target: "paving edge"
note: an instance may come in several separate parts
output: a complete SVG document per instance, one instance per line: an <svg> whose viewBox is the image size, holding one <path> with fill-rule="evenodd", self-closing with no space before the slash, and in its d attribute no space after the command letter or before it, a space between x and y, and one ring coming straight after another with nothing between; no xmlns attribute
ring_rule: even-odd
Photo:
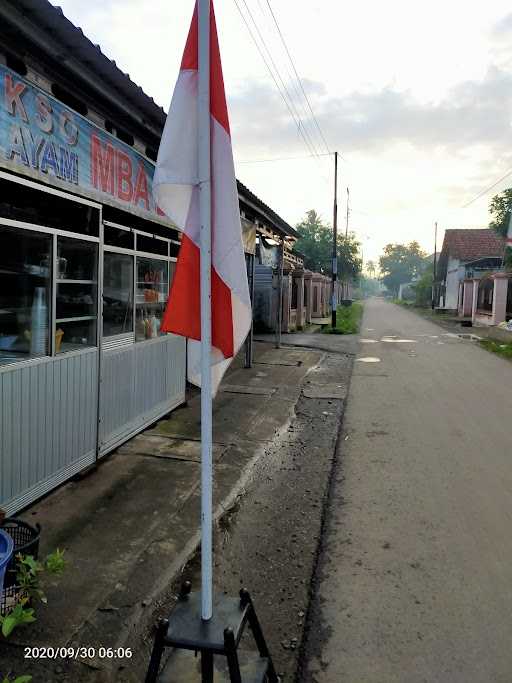
<svg viewBox="0 0 512 683"><path fill-rule="evenodd" d="M329 509L333 502L333 495L336 477L339 473L342 466L343 435L345 434L345 413L349 398L355 360L352 356L346 396L343 402L343 407L333 450L333 458L331 468L325 490L322 505L321 522L308 593L308 603L305 616L296 669L294 683L306 683L304 676L307 670L308 641L312 625L313 614L316 607L315 600L319 578L318 573L323 552L325 548Z"/></svg>

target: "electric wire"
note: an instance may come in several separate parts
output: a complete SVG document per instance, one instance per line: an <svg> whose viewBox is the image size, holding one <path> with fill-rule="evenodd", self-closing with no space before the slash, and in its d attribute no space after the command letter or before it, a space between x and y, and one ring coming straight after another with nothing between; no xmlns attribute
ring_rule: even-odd
<svg viewBox="0 0 512 683"><path fill-rule="evenodd" d="M245 0L242 1L255 28L261 42L268 56L271 63L291 106L290 111L292 107L294 111L293 117L295 122L299 129L303 131L303 138L308 138L308 146L314 154L319 154L307 130L304 125L300 116L281 75L280 71L275 62L250 8Z"/></svg>
<svg viewBox="0 0 512 683"><path fill-rule="evenodd" d="M266 0L268 6L282 43L288 56L294 72L298 83L309 108L312 117L326 150L329 152L329 147L315 115L308 97L305 91L300 77L295 66L295 64L281 30L279 24L270 4L270 0Z"/></svg>
<svg viewBox="0 0 512 683"><path fill-rule="evenodd" d="M249 164L260 163L279 162L292 160L296 160L311 159L319 157L332 156L332 151L327 153L311 154L307 155L297 156L282 157L262 159L246 160L237 161L237 164Z"/></svg>
<svg viewBox="0 0 512 683"><path fill-rule="evenodd" d="M501 182L509 176L512 175L512 169L509 169L506 173L491 185L483 190L479 193L472 199L460 208L466 208L486 194L495 187Z"/></svg>
<svg viewBox="0 0 512 683"><path fill-rule="evenodd" d="M314 139L316 132L310 116L304 104L304 99L297 84L297 80L293 74L288 63L289 60L285 60L284 65L286 69L287 77L289 83L293 88L296 99L296 106L299 110L304 121L303 125L306 130L307 128L306 123L309 123L313 131L309 131L311 139ZM271 26L268 11L264 10L263 0L257 0L260 11L265 23L265 28L268 33L272 33L276 23L275 20Z"/></svg>

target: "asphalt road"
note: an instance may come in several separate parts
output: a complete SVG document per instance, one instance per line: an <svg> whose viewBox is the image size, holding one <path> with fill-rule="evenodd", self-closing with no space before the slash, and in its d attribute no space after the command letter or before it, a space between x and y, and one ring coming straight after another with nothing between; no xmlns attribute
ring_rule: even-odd
<svg viewBox="0 0 512 683"><path fill-rule="evenodd" d="M323 546L319 563L315 597L311 606L302 683L511 683L512 672L512 364L395 305L374 298L366 304L361 340L352 380L336 472L333 478ZM362 362L362 357L376 357L379 362Z"/></svg>

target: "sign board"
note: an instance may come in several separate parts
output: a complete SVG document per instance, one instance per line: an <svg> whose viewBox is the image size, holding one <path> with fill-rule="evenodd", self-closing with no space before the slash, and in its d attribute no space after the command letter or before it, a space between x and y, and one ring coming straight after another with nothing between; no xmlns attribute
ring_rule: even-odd
<svg viewBox="0 0 512 683"><path fill-rule="evenodd" d="M254 254L256 247L256 225L252 222L244 218L241 218L242 234L242 240L243 244L244 252L250 254Z"/></svg>
<svg viewBox="0 0 512 683"><path fill-rule="evenodd" d="M279 266L279 245L273 245L267 242L265 238L261 234L259 237L259 248L260 264L275 269Z"/></svg>
<svg viewBox="0 0 512 683"><path fill-rule="evenodd" d="M130 212L171 225L153 199L152 186L155 165L149 160L130 146L119 140L0 63L0 166L60 188L103 203L111 204Z"/></svg>

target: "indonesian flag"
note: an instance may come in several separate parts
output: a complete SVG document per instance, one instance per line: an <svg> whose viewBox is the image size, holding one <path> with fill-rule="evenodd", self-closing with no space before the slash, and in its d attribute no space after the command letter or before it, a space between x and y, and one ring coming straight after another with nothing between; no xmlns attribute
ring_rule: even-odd
<svg viewBox="0 0 512 683"><path fill-rule="evenodd" d="M158 205L183 233L182 241L166 310L162 321L161 330L188 337L188 379L200 387L200 345L201 335L200 312L200 240L198 164L198 13L196 4L179 72L159 149L154 180L154 193ZM210 78L212 267L211 276L212 340L211 368L212 376L212 392L214 396L225 371L243 343L250 329L252 315L244 253L242 244L239 205L220 55L214 13L211 4L210 19Z"/></svg>
<svg viewBox="0 0 512 683"><path fill-rule="evenodd" d="M506 246L510 248L512 248L512 210L510 210L510 215L507 233L506 240Z"/></svg>

